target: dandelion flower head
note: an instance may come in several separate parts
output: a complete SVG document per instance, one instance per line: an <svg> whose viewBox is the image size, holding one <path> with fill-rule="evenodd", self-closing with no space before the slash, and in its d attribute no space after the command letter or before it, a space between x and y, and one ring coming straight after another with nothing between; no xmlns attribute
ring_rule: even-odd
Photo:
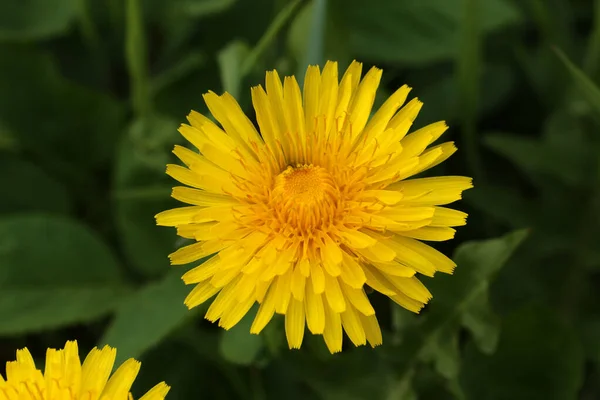
<svg viewBox="0 0 600 400"><path fill-rule="evenodd" d="M14 399L25 400L133 400L130 390L140 368L140 363L133 359L127 360L111 375L116 355L116 350L107 346L101 349L94 348L81 364L76 341L68 341L63 350L47 349L44 373L36 368L33 358L27 348L17 350L16 361L6 362L6 380L0 375L0 400ZM163 381L155 386L143 396L139 400L163 400L170 388Z"/></svg>
<svg viewBox="0 0 600 400"><path fill-rule="evenodd" d="M258 130L229 93L219 96L211 91L203 96L209 110L220 126L193 110L179 131L198 151L175 145L174 153L185 166L167 165L167 173L185 186L174 187L172 197L189 205L157 214L158 225L176 227L179 236L196 241L170 254L171 264L187 264L209 256L205 262L183 274L184 283L195 285L184 302L190 309L216 296L206 314L206 318L229 330L257 303L259 308L250 331L258 335L276 313L285 315L285 331L290 348L301 347L306 325L311 333L322 335L331 353L341 351L344 330L353 344L377 346L383 342L380 328L365 288L370 287L412 312L419 312L432 296L416 275L433 276L436 271L451 273L456 265L447 257L420 241L450 240L456 232L452 227L466 224L466 213L442 207L461 198L462 191L472 187L471 178L451 176L407 179L446 160L456 149L452 141L430 147L448 128L442 121L408 133L422 105L418 98L405 102L411 88L403 85L370 117L382 71L374 66L361 80L362 64L354 61L339 81L337 63L328 61L322 72L316 65L307 69L302 93L294 77L280 78L275 70L266 73L266 91L261 85L251 89Z"/></svg>

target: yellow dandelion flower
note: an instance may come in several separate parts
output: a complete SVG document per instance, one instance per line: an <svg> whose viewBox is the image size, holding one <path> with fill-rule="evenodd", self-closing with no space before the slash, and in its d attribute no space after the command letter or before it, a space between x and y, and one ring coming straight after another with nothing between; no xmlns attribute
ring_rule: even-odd
<svg viewBox="0 0 600 400"><path fill-rule="evenodd" d="M0 399L5 400L11 399L30 400L134 400L129 392L140 368L140 362L130 359L126 361L111 375L116 355L116 349L106 346L101 349L94 348L81 365L76 341L68 341L63 350L47 349L44 373L37 369L30 353L27 348L17 350L16 361L6 362L6 381L0 374ZM143 396L139 400L163 400L170 388L163 382L155 386Z"/></svg>
<svg viewBox="0 0 600 400"><path fill-rule="evenodd" d="M411 88L402 85L369 119L382 71L374 67L361 79L362 64L353 61L339 82L337 63L328 61L322 72L316 65L307 69L303 93L294 77L285 77L283 84L276 71L266 72L266 90L259 86L252 88L252 100L260 131L255 128L231 94L205 93L204 100L221 127L193 110L179 131L199 152L175 145L174 154L187 166L167 165L167 174L186 186L174 187L172 197L190 205L157 214L157 225L176 227L180 236L197 241L170 254L172 264L188 264L206 256L211 258L183 275L184 283L196 285L184 302L190 309L217 295L205 317L229 330L257 303L261 304L250 331L258 335L276 313L285 315L285 331L290 348L300 348L306 325L312 333L322 335L331 353L342 351L342 328L355 345L380 345L382 337L377 318L364 289L365 285L390 297L394 302L417 313L432 296L417 277L417 273L432 277L436 271L451 273L456 265L451 260L419 240L441 241L454 237L453 227L466 224L466 213L442 207L461 198L462 191L472 187L471 178L455 176L407 179L446 160L457 149L451 141L428 148L448 127L441 121L407 134L423 103L415 98L402 107Z"/></svg>

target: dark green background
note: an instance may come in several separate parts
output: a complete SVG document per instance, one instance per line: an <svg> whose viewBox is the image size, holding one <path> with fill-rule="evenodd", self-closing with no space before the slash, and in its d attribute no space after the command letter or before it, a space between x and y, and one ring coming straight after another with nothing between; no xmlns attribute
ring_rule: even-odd
<svg viewBox="0 0 600 400"><path fill-rule="evenodd" d="M28 346L42 367L46 347L62 347L67 339L79 339L82 356L96 343L117 346L119 361L135 356L144 362L133 390L135 398L161 379L173 386L168 399L554 399L600 399L600 92L595 85L600 77L600 0L307 0L0 0L0 362L14 359L14 349ZM170 267L166 255L182 244L171 229L155 227L153 215L176 204L168 198L172 181L163 173L174 143L183 143L176 130L191 108L206 113L201 94L209 90L232 92L253 119L249 87L263 82L265 69L277 68L281 75L297 74L301 82L307 65L335 59L344 69L353 58L385 69L377 105L404 82L426 103L416 125L445 119L451 127L445 137L456 142L460 152L430 173L474 176L475 186L456 207L470 213L468 226L459 229L456 240L435 246L456 258L456 275L423 279L435 297L418 317L374 293L371 297L384 331L384 345L374 350L345 345L343 354L329 355L320 338L307 334L302 351L288 351L281 318L276 318L260 337L248 334L251 316L227 333L202 319L203 308L190 312L182 305L187 289L179 279L186 267Z"/></svg>

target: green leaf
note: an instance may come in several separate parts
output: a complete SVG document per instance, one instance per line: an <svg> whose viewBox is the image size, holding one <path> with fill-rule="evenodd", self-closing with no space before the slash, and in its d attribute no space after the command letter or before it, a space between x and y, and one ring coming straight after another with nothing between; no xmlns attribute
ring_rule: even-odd
<svg viewBox="0 0 600 400"><path fill-rule="evenodd" d="M234 392L235 388L227 379L221 368L214 361L205 357L199 357L192 347L192 344L173 340L162 341L159 346L147 352L141 359L142 365L138 376L135 380L132 389L133 397L138 399L147 391L159 382L164 381L171 387L167 398L176 400L193 399L245 399L240 397L249 393L247 386L241 391ZM205 341L207 337L195 337L196 341ZM124 352L117 348L117 357Z"/></svg>
<svg viewBox="0 0 600 400"><path fill-rule="evenodd" d="M372 1L367 8L361 0L343 1L337 0L335 13L342 13L351 29L350 42L351 48L356 55L365 60L383 62L398 62L414 64L422 64L452 58L459 49L458 29L461 22L461 0L397 1L380 0ZM483 34L498 30L508 25L514 24L520 20L518 12L509 2L501 0L489 0L481 4L480 26Z"/></svg>
<svg viewBox="0 0 600 400"><path fill-rule="evenodd" d="M483 167L476 128L477 122L477 105L479 104L482 63L481 49L482 45L482 33L480 25L480 15L482 11L482 3L477 0L462 0L462 18L460 26L460 49L456 58L458 72L460 113L462 140L465 150L465 158L471 174L476 179L482 179Z"/></svg>
<svg viewBox="0 0 600 400"><path fill-rule="evenodd" d="M250 51L246 43L236 40L227 45L227 46L218 53L217 57L221 74L222 86L224 91L228 92L235 98L239 98L240 91L240 87L243 77L241 66L242 63L248 55Z"/></svg>
<svg viewBox="0 0 600 400"><path fill-rule="evenodd" d="M433 361L436 369L444 378L453 380L457 378L460 368L460 356L458 342L459 327L455 324L451 324L436 334L427 344L423 349L422 358L427 361Z"/></svg>
<svg viewBox="0 0 600 400"><path fill-rule="evenodd" d="M0 213L5 213L31 211L38 211L62 214L67 214L71 206L67 193L64 187L36 165L8 154L1 154L0 159L0 187L8 188L0 198Z"/></svg>
<svg viewBox="0 0 600 400"><path fill-rule="evenodd" d="M252 49L244 61L241 66L242 75L245 76L253 69L260 57L272 43L276 38L280 30L285 26L295 13L296 11L302 4L302 0L292 0L282 9L272 21L271 23L256 45Z"/></svg>
<svg viewBox="0 0 600 400"><path fill-rule="evenodd" d="M250 329L256 312L251 310L243 317L241 321L228 331L223 331L220 338L219 347L221 355L224 359L235 364L246 365L252 364L257 358L264 347L263 337L259 335L250 334Z"/></svg>
<svg viewBox="0 0 600 400"><path fill-rule="evenodd" d="M146 285L138 290L121 303L116 312L115 317L101 339L100 344L108 344L119 349L118 360L122 361L130 357L139 357L166 338L169 334L193 315L188 309L183 302L189 290L181 280L181 271L174 271L166 276L160 281Z"/></svg>
<svg viewBox="0 0 600 400"><path fill-rule="evenodd" d="M0 4L0 41L28 41L40 39L45 39L60 34L65 33L76 17L77 9L77 2L72 0L57 0L53 1L37 0L21 1L23 0L3 0Z"/></svg>
<svg viewBox="0 0 600 400"><path fill-rule="evenodd" d="M483 241L468 242L460 246L455 253L454 260L458 266L453 276L437 274L435 278L424 281L433 295L433 299L428 307L428 312L423 318L420 324L409 328L404 332L402 343L391 353L398 364L401 378L409 371L421 353L439 333L445 329L448 325L460 319L462 314L470 307L471 302L477 299L486 289L489 281L503 265L527 235L527 231L517 231L499 238Z"/></svg>
<svg viewBox="0 0 600 400"><path fill-rule="evenodd" d="M523 198L520 192L513 187L508 186L490 185L478 185L476 190L465 193L464 200L482 212L490 216L514 229L518 229L531 226L535 219L536 213L535 205L531 202Z"/></svg>
<svg viewBox="0 0 600 400"><path fill-rule="evenodd" d="M420 125L435 122L441 119L449 121L458 121L460 109L458 102L448 102L447 98L457 98L461 95L456 75L444 70L439 72L428 68L421 70L413 71L407 80L414 88L415 95L424 102L424 106L420 112L417 120ZM482 66L481 87L485 88L486 92L475 105L477 115L481 117L494 114L496 110L506 102L514 90L515 80L511 69L505 65L488 64Z"/></svg>
<svg viewBox="0 0 600 400"><path fill-rule="evenodd" d="M513 313L503 321L503 331L497 351L491 356L482 355L472 345L467 347L461 378L461 382L468 399L486 398L492 400L500 399L529 400L536 399L553 400L572 399L576 398L583 378L583 354L575 334L570 326L559 320L556 315L545 309L527 308Z"/></svg>
<svg viewBox="0 0 600 400"><path fill-rule="evenodd" d="M59 327L74 323L91 321L111 311L118 303L124 293L119 266L109 248L86 227L66 218L39 214L25 214L0 218L0 286L0 317L3 321L0 327L0 334L15 334Z"/></svg>
<svg viewBox="0 0 600 400"><path fill-rule="evenodd" d="M475 341L479 349L486 354L492 354L495 350L498 342L500 331L500 320L492 311L489 302L488 290L487 289L470 302L465 311L461 316L461 323L469 330Z"/></svg>
<svg viewBox="0 0 600 400"><path fill-rule="evenodd" d="M567 145L566 146L551 142L538 140L525 137L502 133L485 134L485 143L489 147L508 158L518 166L530 174L544 174L553 176L570 185L580 185L590 178L590 161L589 152L582 149Z"/></svg>
<svg viewBox="0 0 600 400"><path fill-rule="evenodd" d="M146 40L144 31L142 9L141 10L140 0L126 0L126 25L125 48L125 56L131 84L130 85L132 100L132 105L138 116L146 116L150 110L151 106L151 101L149 93Z"/></svg>
<svg viewBox="0 0 600 400"><path fill-rule="evenodd" d="M89 323L101 317L114 310L122 300L127 292L124 288L114 285L95 285L89 284L86 288L68 287L63 283L59 283L56 288L31 288L3 289L0 298L0 317L3 321L0 327L0 335L4 336L13 335L19 335L67 326L77 323Z"/></svg>
<svg viewBox="0 0 600 400"><path fill-rule="evenodd" d="M204 65L206 63L206 59L203 53L193 52L188 54L171 67L152 78L150 91L151 90L152 97L189 75L197 69Z"/></svg>
<svg viewBox="0 0 600 400"><path fill-rule="evenodd" d="M59 170L69 177L82 175L87 170L100 166L104 167L114 154L114 143L122 128L124 110L121 103L110 97L73 84L62 77L53 60L47 53L37 52L30 49L7 46L0 46L0 96L0 119L3 125L12 135L17 146L31 155L30 159L49 171ZM89 178L80 178L77 182L78 189L84 189L90 185Z"/></svg>
<svg viewBox="0 0 600 400"><path fill-rule="evenodd" d="M569 73L575 85L582 95L592 108L596 114L597 117L600 117L600 90L588 76L570 61L568 57L559 49L555 47L554 51Z"/></svg>
<svg viewBox="0 0 600 400"><path fill-rule="evenodd" d="M130 263L139 272L148 276L160 276L169 268L168 255L176 249L176 237L175 230L156 226L154 216L164 210L176 207L177 203L170 199L170 191L175 182L165 174L166 164L171 160L168 152L179 139L176 122L162 117L154 117L135 121L120 144L116 163L113 195L117 228L119 232L119 240Z"/></svg>
<svg viewBox="0 0 600 400"><path fill-rule="evenodd" d="M334 356L330 356L323 361L319 361L314 357L310 357L305 353L295 353L287 357L286 367L291 369L290 373L302 380L325 400L356 400L368 398L379 399L404 398L392 396L399 392L409 398L411 393L410 376L403 380L395 379L390 363L380 356L385 349L379 348L375 350L367 347L360 348L350 349ZM320 342L321 338L317 338Z"/></svg>
<svg viewBox="0 0 600 400"><path fill-rule="evenodd" d="M324 65L325 58L324 58L326 42L326 30L328 21L327 16L328 0L314 0L301 9L297 14L291 24L287 39L288 46L298 63L298 69L297 78L302 81L307 65Z"/></svg>
<svg viewBox="0 0 600 400"><path fill-rule="evenodd" d="M204 17L221 12L225 11L235 4L236 0L186 0L181 2L179 6L183 14L192 17Z"/></svg>

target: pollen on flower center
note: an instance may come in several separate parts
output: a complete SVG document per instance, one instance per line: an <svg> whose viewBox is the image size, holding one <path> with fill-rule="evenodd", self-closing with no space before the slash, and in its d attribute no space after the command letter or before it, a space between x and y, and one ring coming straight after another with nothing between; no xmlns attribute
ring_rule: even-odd
<svg viewBox="0 0 600 400"><path fill-rule="evenodd" d="M297 202L308 204L321 201L325 195L325 186L328 183L322 178L327 178L327 173L323 168L310 166L299 166L295 168L290 166L276 178L276 185L281 187L283 197L292 199Z"/></svg>
<svg viewBox="0 0 600 400"><path fill-rule="evenodd" d="M271 207L278 226L283 229L301 235L317 229L321 229L333 223L336 218L341 200L339 191L335 182L327 170L321 167L310 165L298 165L294 167L290 166L276 177L271 198Z"/></svg>

